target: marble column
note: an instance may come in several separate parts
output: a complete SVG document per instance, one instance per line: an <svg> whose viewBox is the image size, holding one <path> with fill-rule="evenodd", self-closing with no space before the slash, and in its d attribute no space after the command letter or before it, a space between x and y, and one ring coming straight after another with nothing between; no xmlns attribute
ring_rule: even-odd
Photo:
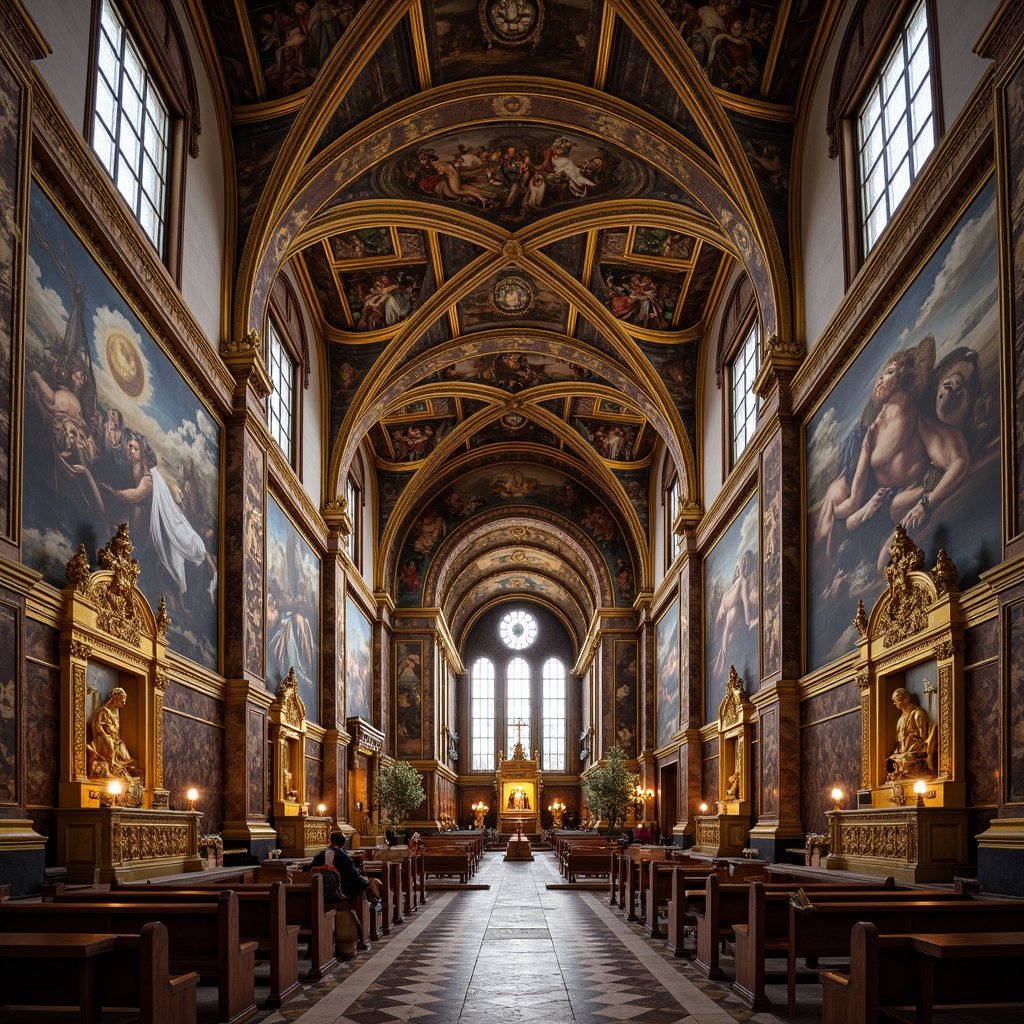
<svg viewBox="0 0 1024 1024"><path fill-rule="evenodd" d="M269 824L268 709L274 698L264 684L265 577L264 554L267 448L272 442L267 429L263 404L271 388L262 360L259 334L254 330L241 341L223 344L221 354L235 379L232 411L225 434L226 481L225 490L225 522L234 526L226 530L222 578L224 590L225 756L225 817L223 835L225 849L245 849L262 861L276 845L276 833Z"/></svg>
<svg viewBox="0 0 1024 1024"><path fill-rule="evenodd" d="M1024 6L1004 3L976 47L977 54L993 61L993 89L997 190L1001 225L1006 225L1006 245L1000 259L1002 278L1000 286L1008 313L1004 345L1004 372L1011 376L1004 390L1003 436L1010 439L1002 473L1007 523L1003 564L983 575L999 596L1000 678L1004 697L1000 717L1000 758L1004 769L999 775L997 815L988 829L977 837L979 881L986 891L1024 896L1024 749L1013 733L1024 719L1024 413L1020 410L1024 389L1024 148L1019 137L1024 105Z"/></svg>
<svg viewBox="0 0 1024 1024"><path fill-rule="evenodd" d="M772 337L766 343L762 367L754 387L762 402L759 414L759 429L769 428L760 455L761 543L761 681L751 699L757 709L757 821L750 833L750 846L770 860L786 860L785 849L804 844L800 816L800 705L798 680L801 672L802 640L801 595L803 591L800 557L801 516L800 433L791 413L789 383L802 358L802 346Z"/></svg>
<svg viewBox="0 0 1024 1024"><path fill-rule="evenodd" d="M22 566L19 543L21 452L14 412L21 408L23 350L19 307L14 294L18 282L24 282L28 236L28 197L32 150L31 122L32 61L45 57L50 49L19 4L0 4L0 188L6 199L0 220L0 887L9 886L8 895L21 896L40 890L45 873L44 837L35 832L26 807L24 752L27 748L25 706L25 600L40 575Z"/></svg>
<svg viewBox="0 0 1024 1024"><path fill-rule="evenodd" d="M703 716L703 583L702 560L696 541L696 530L703 516L699 505L692 501L683 501L676 519L676 530L683 553L679 578L680 612L680 661L681 681L680 704L680 728L682 736L678 762L679 820L674 830L677 842L690 847L696 838L696 816L699 812L703 782L703 763L700 733Z"/></svg>

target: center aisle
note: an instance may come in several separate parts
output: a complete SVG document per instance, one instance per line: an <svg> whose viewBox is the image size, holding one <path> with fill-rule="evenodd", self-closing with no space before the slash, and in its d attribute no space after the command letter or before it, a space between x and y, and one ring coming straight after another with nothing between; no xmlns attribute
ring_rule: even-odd
<svg viewBox="0 0 1024 1024"><path fill-rule="evenodd" d="M263 1024L286 1020L310 1024L383 1024L401 1020L432 1024L605 1024L621 1021L633 1024L733 1024L740 1019L775 1024L775 1016L739 1011L729 1012L684 976L682 969L629 927L607 905L607 893L547 889L546 884L561 882L551 853L537 852L535 861L504 861L500 853L488 853L473 882L489 884L490 889L432 893L428 904L308 1010L287 1006L265 1018Z"/></svg>

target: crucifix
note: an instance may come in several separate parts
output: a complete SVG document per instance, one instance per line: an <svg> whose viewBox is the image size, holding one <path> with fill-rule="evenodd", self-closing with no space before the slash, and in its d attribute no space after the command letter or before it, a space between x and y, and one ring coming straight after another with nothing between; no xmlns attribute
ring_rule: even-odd
<svg viewBox="0 0 1024 1024"><path fill-rule="evenodd" d="M528 724L520 719L515 722L511 723L511 727L515 729L517 733L516 744L517 748L521 746L521 730Z"/></svg>

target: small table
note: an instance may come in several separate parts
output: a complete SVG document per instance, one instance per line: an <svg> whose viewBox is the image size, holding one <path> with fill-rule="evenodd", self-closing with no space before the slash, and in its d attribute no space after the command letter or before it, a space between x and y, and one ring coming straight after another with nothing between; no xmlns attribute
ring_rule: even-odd
<svg viewBox="0 0 1024 1024"><path fill-rule="evenodd" d="M937 968L941 970L943 960L973 958L1014 957L1024 957L1024 932L979 932L975 933L947 933L921 934L913 937L913 948L918 953L920 992L917 1014L918 1024L932 1024L935 988L935 973Z"/></svg>
<svg viewBox="0 0 1024 1024"><path fill-rule="evenodd" d="M95 957L115 948L117 936L113 934L89 933L0 933L0 966L5 960L22 959L33 959L50 965L51 970L55 967L53 960L77 960L78 1002L82 1024L91 1024L97 1017L95 974ZM16 969L16 965L11 964L11 969Z"/></svg>

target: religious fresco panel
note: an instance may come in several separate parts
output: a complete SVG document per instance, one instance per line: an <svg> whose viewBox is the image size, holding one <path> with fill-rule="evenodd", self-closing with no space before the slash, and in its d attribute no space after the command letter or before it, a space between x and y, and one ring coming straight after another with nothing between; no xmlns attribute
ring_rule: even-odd
<svg viewBox="0 0 1024 1024"><path fill-rule="evenodd" d="M987 183L816 412L806 428L807 506L807 668L812 671L853 650L858 637L851 620L859 597L870 610L886 586L884 576L894 524L901 521L932 566L941 545L959 569L959 588L967 590L1001 557L1000 411L998 270L995 186ZM902 450L898 463L886 455L895 444Z"/></svg>
<svg viewBox="0 0 1024 1024"><path fill-rule="evenodd" d="M1005 733L1008 740L1006 758L1007 768L1003 802L1014 803L1024 802L1024 602L1017 602L1006 611L1006 646L1008 666L1008 691L1007 695Z"/></svg>
<svg viewBox="0 0 1024 1024"><path fill-rule="evenodd" d="M965 707L971 710L965 717L965 771L967 783L966 804L971 805L997 805L999 801L998 782L1000 771L1000 684L998 663L994 661L978 668L965 671Z"/></svg>
<svg viewBox="0 0 1024 1024"><path fill-rule="evenodd" d="M434 0L424 8L433 11L433 28L443 82L492 75L535 75L585 83L590 72L596 42L593 35L600 23L599 5L591 0Z"/></svg>
<svg viewBox="0 0 1024 1024"><path fill-rule="evenodd" d="M346 595L345 631L346 669L345 674L347 698L344 717L358 717L373 725L372 706L372 633L370 622L352 599Z"/></svg>
<svg viewBox="0 0 1024 1024"><path fill-rule="evenodd" d="M779 2L753 3L746 0L727 0L721 3L702 5L683 3L678 0L658 0L661 6L680 33L691 53L706 73L711 84L720 90L747 97L757 97L762 91L762 78L777 22Z"/></svg>
<svg viewBox="0 0 1024 1024"><path fill-rule="evenodd" d="M19 744L18 740L19 722L17 712L20 645L18 641L18 619L19 609L0 601L0 806L19 802L18 772Z"/></svg>
<svg viewBox="0 0 1024 1024"><path fill-rule="evenodd" d="M667 745L680 728L680 609L677 597L656 623L655 658L657 684L656 695L656 746L662 747Z"/></svg>
<svg viewBox="0 0 1024 1024"><path fill-rule="evenodd" d="M342 423L357 390L366 375L386 349L386 341L360 345L332 344L327 347L328 368L330 391L330 443L333 448Z"/></svg>
<svg viewBox="0 0 1024 1024"><path fill-rule="evenodd" d="M645 226L638 226L633 231L628 248L628 255L655 260L660 262L675 261L690 263L696 251L698 242L695 236L665 228Z"/></svg>
<svg viewBox="0 0 1024 1024"><path fill-rule="evenodd" d="M429 456L436 446L454 426L454 419L450 417L401 424L392 422L387 425L388 461L397 462L417 462Z"/></svg>
<svg viewBox="0 0 1024 1024"><path fill-rule="evenodd" d="M165 708L163 719L164 787L170 791L170 807L187 807L186 791L195 786L199 794L196 805L203 813L201 828L204 834L219 833L223 825L223 810L225 803L225 779L223 774L225 731L209 722L200 722L169 711Z"/></svg>
<svg viewBox="0 0 1024 1024"><path fill-rule="evenodd" d="M361 263L366 260L397 257L400 252L397 242L397 233L395 229L386 225L376 227L356 229L331 236L326 240L328 250L336 265L350 262Z"/></svg>
<svg viewBox="0 0 1024 1024"><path fill-rule="evenodd" d="M543 383L587 381L607 384L606 379L578 364L541 351L513 349L505 351L474 354L457 360L438 374L438 379L485 384L512 393ZM560 417L562 399L557 399L553 411Z"/></svg>
<svg viewBox="0 0 1024 1024"><path fill-rule="evenodd" d="M251 223L270 172L288 135L295 115L291 113L285 116L265 121L250 121L233 124L231 128L235 157L235 168L238 215L238 225L236 245L236 259L240 260Z"/></svg>
<svg viewBox="0 0 1024 1024"><path fill-rule="evenodd" d="M431 558L444 537L470 515L508 504L519 504L524 501L572 520L589 533L604 555L611 575L616 574L619 559L624 559L631 572L630 557L622 532L607 504L557 469L530 464L493 467L468 472L454 484L440 492L420 513L406 535L396 571L396 586L399 606L414 606L420 603L423 578Z"/></svg>
<svg viewBox="0 0 1024 1024"><path fill-rule="evenodd" d="M320 617L321 561L272 496L268 495L265 575L266 579L266 688L276 692L293 667L298 684L298 694L305 706L307 720L316 724L321 722L320 695Z"/></svg>
<svg viewBox="0 0 1024 1024"><path fill-rule="evenodd" d="M793 142L793 127L788 124L769 124L760 119L730 112L730 119L742 142L742 146L763 196L784 254L789 252L789 202L791 157Z"/></svg>
<svg viewBox="0 0 1024 1024"><path fill-rule="evenodd" d="M693 343L676 344L663 344L637 339L638 346L650 362L667 389L679 413L692 449L697 450L696 409L698 345Z"/></svg>
<svg viewBox="0 0 1024 1024"><path fill-rule="evenodd" d="M381 167L376 178L383 192L395 198L416 198L461 206L502 224L525 224L556 210L577 206L599 199L621 199L638 195L650 185L651 174L643 163L607 141L578 131L567 132L558 125L494 120L487 128L468 128L438 136L404 150Z"/></svg>
<svg viewBox="0 0 1024 1024"><path fill-rule="evenodd" d="M727 694L730 666L734 666L748 693L756 691L760 678L759 658L760 556L758 512L758 497L755 493L706 557L704 564L704 621L705 643L704 659L705 681L704 723L716 721L720 704Z"/></svg>
<svg viewBox="0 0 1024 1024"><path fill-rule="evenodd" d="M462 330L469 331L500 327L518 330L531 327L549 330L564 331L567 322L568 305L553 289L539 283L531 274L515 269L511 271L504 270L463 297L457 304L459 320Z"/></svg>
<svg viewBox="0 0 1024 1024"><path fill-rule="evenodd" d="M504 414L498 419L478 430L469 440L470 449L496 444L527 443L535 443L541 445L559 447L559 439L548 429L539 425L517 410L513 410Z"/></svg>
<svg viewBox="0 0 1024 1024"><path fill-rule="evenodd" d="M719 249L702 241L694 267L690 274L684 298L680 309L676 315L676 321L679 326L693 328L702 323L707 307L707 301L720 269L727 261L731 266L731 258Z"/></svg>
<svg viewBox="0 0 1024 1024"><path fill-rule="evenodd" d="M327 802L324 798L324 774L323 745L307 737L304 754L304 763L307 798L310 804L311 812L315 812L317 805L321 802Z"/></svg>
<svg viewBox="0 0 1024 1024"><path fill-rule="evenodd" d="M678 303L689 276L687 272L658 271L644 265L601 262L593 268L592 288L599 299L615 318L627 326L653 331L664 332L690 325L676 321Z"/></svg>
<svg viewBox="0 0 1024 1024"><path fill-rule="evenodd" d="M245 4L252 38L256 45L260 67L268 99L278 99L305 89L310 85L362 5L365 0L348 0L344 3L336 3L329 0L284 0L269 3L265 0L246 0Z"/></svg>
<svg viewBox="0 0 1024 1024"><path fill-rule="evenodd" d="M1006 107L1005 122L1008 127L1005 137L1007 170L1006 178L1010 193L1004 206L1009 213L1009 249L1013 256L1008 261L1014 335L1013 341L1015 376L1012 388L1015 399L1012 411L1017 492L1013 497L1013 523L1010 532L1014 537L1024 533L1024 416L1020 413L1024 400L1024 135L1012 127L1024 123L1024 66L1020 66L1006 83L1004 95Z"/></svg>
<svg viewBox="0 0 1024 1024"><path fill-rule="evenodd" d="M12 526L10 500L11 475L9 465L11 444L12 377L8 368L12 366L13 343L16 330L13 286L15 279L15 258L20 248L17 225L19 208L19 137L22 126L22 87L0 60L0 200L6 213L0 232L0 365L6 369L0 376L0 531L10 536Z"/></svg>
<svg viewBox="0 0 1024 1024"><path fill-rule="evenodd" d="M753 770L751 774L751 792L757 792L762 813L769 818L777 818L779 814L779 780L780 764L779 707L775 706L761 710L759 718L759 749L760 759L755 759L755 752L751 751L750 766L759 765L759 778L764 787L761 791L753 788Z"/></svg>
<svg viewBox="0 0 1024 1024"><path fill-rule="evenodd" d="M209 669L218 669L217 627L221 429L39 187L31 195L32 218L26 287L26 379L22 558L58 589L64 587L66 564L83 542L90 560L126 520L141 569L139 587L154 610L165 596L171 620L168 636L172 649Z"/></svg>
<svg viewBox="0 0 1024 1024"><path fill-rule="evenodd" d="M411 479L411 475L407 473L390 472L378 469L376 473L377 485L377 492L379 496L377 529L378 539L382 536L392 513L402 493Z"/></svg>
<svg viewBox="0 0 1024 1024"><path fill-rule="evenodd" d="M625 753L628 758L637 757L637 675L638 645L637 641L613 641L614 693L615 691L614 712L615 742Z"/></svg>
<svg viewBox="0 0 1024 1024"><path fill-rule="evenodd" d="M399 758L423 758L423 642L396 642L395 647L395 706L396 750Z"/></svg>
<svg viewBox="0 0 1024 1024"><path fill-rule="evenodd" d="M792 5L785 26L782 42L768 89L769 102L791 106L795 105L801 78L820 18L825 6L825 0L805 0L805 2Z"/></svg>
<svg viewBox="0 0 1024 1024"><path fill-rule="evenodd" d="M646 534L650 527L649 500L650 478L650 471L646 469L642 470L618 470L614 471L616 477L622 485L640 521L642 528ZM653 434L649 429L646 433Z"/></svg>

